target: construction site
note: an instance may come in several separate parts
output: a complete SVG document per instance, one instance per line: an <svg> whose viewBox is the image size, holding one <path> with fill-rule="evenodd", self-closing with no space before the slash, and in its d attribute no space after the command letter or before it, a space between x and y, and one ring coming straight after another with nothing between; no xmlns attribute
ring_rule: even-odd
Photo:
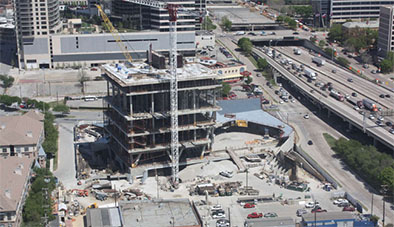
<svg viewBox="0 0 394 227"><path fill-rule="evenodd" d="M140 164L171 161L170 149L171 141L170 75L164 70L154 69L145 64L139 64L132 68L122 64L104 65L104 76L107 81L107 96L104 100L104 126L110 137L111 156L121 172L127 172L133 174L132 168L136 167ZM178 86L178 108L179 158L180 162L192 157L203 157L206 150L210 150L212 146L212 140L216 111L221 110L216 101L216 97L221 86L212 71L199 64L186 64L181 68L177 68Z"/></svg>

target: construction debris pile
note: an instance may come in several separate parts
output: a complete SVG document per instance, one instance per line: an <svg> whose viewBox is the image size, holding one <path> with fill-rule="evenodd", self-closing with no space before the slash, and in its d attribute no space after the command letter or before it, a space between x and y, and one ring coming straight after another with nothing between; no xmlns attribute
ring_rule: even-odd
<svg viewBox="0 0 394 227"><path fill-rule="evenodd" d="M258 195L259 191L255 189L254 190L251 186L245 187L241 187L242 183L242 182L238 181L234 182L212 183L209 181L205 181L207 182L200 182L196 184L190 186L189 191L189 195L193 196L194 195L209 195L214 197L221 196L243 195Z"/></svg>

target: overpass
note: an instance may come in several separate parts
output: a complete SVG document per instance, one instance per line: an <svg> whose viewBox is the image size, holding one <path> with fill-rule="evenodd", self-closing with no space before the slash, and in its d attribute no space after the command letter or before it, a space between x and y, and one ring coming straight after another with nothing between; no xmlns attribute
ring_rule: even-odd
<svg viewBox="0 0 394 227"><path fill-rule="evenodd" d="M294 75L262 51L261 51L254 47L253 52L257 56L265 58L274 70L276 74L287 80L299 90L302 94L310 99L313 103L317 103L319 108L323 108L327 109L329 114L333 113L340 117L345 121L349 123L349 127L356 127L362 131L364 130L363 123L363 119L365 116L357 114L355 115L356 112L350 107L329 97L325 94L321 92L321 90L309 85L307 82ZM393 136L387 131L383 128L375 125L366 123L365 133L373 138L375 144L377 140L378 141L386 146L394 152L394 140Z"/></svg>

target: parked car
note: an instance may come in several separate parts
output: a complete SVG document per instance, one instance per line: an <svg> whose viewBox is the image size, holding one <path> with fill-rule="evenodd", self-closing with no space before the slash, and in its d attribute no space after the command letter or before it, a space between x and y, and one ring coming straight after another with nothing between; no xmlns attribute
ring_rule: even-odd
<svg viewBox="0 0 394 227"><path fill-rule="evenodd" d="M341 199L334 200L333 203L335 205L337 205L344 202L349 202L345 199L339 198Z"/></svg>
<svg viewBox="0 0 394 227"><path fill-rule="evenodd" d="M298 217L302 216L302 215L307 213L307 210L305 209L298 209L296 213Z"/></svg>
<svg viewBox="0 0 394 227"><path fill-rule="evenodd" d="M313 141L311 140L309 140L308 143L308 145L313 145Z"/></svg>
<svg viewBox="0 0 394 227"><path fill-rule="evenodd" d="M232 178L233 176L233 172L231 171L221 171L219 174L222 176L229 178Z"/></svg>
<svg viewBox="0 0 394 227"><path fill-rule="evenodd" d="M353 79L352 78L348 78L347 81L349 82L353 82Z"/></svg>
<svg viewBox="0 0 394 227"><path fill-rule="evenodd" d="M249 203L247 203L242 207L247 208L255 208L255 204Z"/></svg>
<svg viewBox="0 0 394 227"><path fill-rule="evenodd" d="M343 208L342 211L355 211L355 208L351 206L347 206Z"/></svg>
<svg viewBox="0 0 394 227"><path fill-rule="evenodd" d="M222 206L218 204L218 205L211 206L211 211L218 210L222 210Z"/></svg>
<svg viewBox="0 0 394 227"><path fill-rule="evenodd" d="M315 207L315 203L313 202L309 202L305 204L305 207L308 208L314 208Z"/></svg>
<svg viewBox="0 0 394 227"><path fill-rule="evenodd" d="M249 213L247 217L248 219L261 218L263 217L263 214L261 213L254 212L250 214Z"/></svg>
<svg viewBox="0 0 394 227"><path fill-rule="evenodd" d="M216 219L219 218L225 218L226 217L224 213L216 213L212 215L212 218Z"/></svg>
<svg viewBox="0 0 394 227"><path fill-rule="evenodd" d="M306 114L305 116L304 114L304 119L309 119L310 118L308 114Z"/></svg>
<svg viewBox="0 0 394 227"><path fill-rule="evenodd" d="M386 122L386 126L392 127L391 126L393 125L392 122L388 121Z"/></svg>
<svg viewBox="0 0 394 227"><path fill-rule="evenodd" d="M311 213L316 213L327 212L327 210L319 208L317 209L312 209Z"/></svg>
<svg viewBox="0 0 394 227"><path fill-rule="evenodd" d="M230 224L229 220L225 219L219 219L218 221L217 219L216 226L217 227L229 227L230 225Z"/></svg>
<svg viewBox="0 0 394 227"><path fill-rule="evenodd" d="M352 95L353 97L357 97L357 93L353 92Z"/></svg>
<svg viewBox="0 0 394 227"><path fill-rule="evenodd" d="M279 216L275 213L273 212L269 212L263 215L265 216L263 217L268 218L274 218Z"/></svg>
<svg viewBox="0 0 394 227"><path fill-rule="evenodd" d="M386 98L390 98L391 96L388 94L385 95Z"/></svg>

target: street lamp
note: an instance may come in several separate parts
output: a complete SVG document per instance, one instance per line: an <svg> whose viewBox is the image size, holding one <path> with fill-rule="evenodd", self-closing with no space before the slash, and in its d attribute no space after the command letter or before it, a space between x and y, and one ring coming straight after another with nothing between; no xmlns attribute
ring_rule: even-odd
<svg viewBox="0 0 394 227"><path fill-rule="evenodd" d="M383 217L382 221L383 227L385 226L385 195L387 194L388 188L390 186L386 185L381 185L381 192L383 195Z"/></svg>

